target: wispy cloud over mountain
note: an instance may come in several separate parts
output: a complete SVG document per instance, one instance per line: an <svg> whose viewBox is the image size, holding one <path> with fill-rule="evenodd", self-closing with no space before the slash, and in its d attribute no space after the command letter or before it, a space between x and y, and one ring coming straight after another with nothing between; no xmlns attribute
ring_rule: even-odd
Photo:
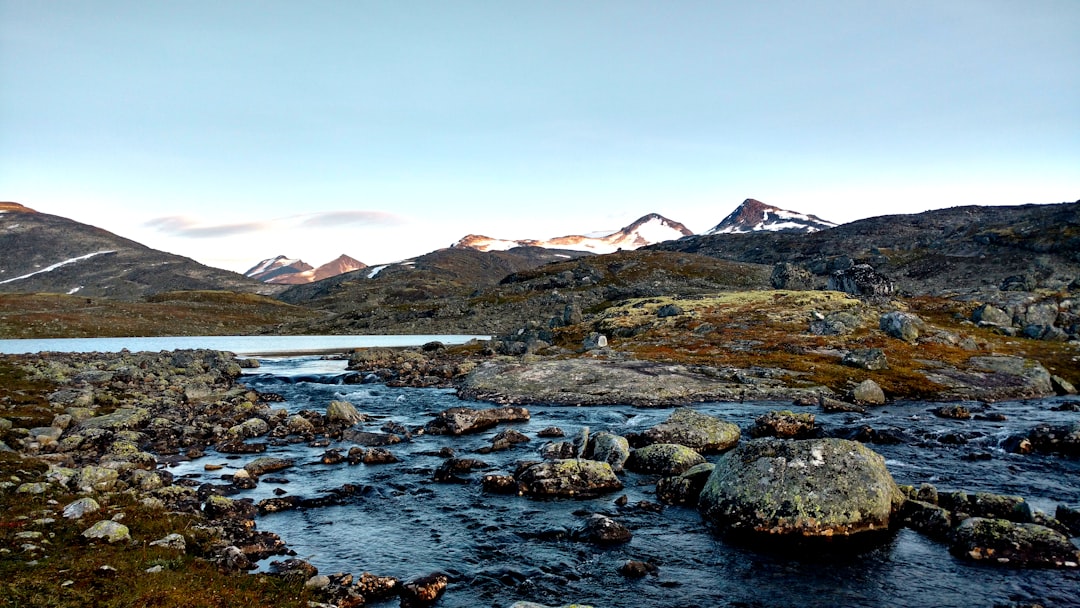
<svg viewBox="0 0 1080 608"><path fill-rule="evenodd" d="M386 226L400 224L402 220L393 214L379 211L362 211L340 211L326 212L300 216L298 218L303 218L300 224L301 227L336 227L345 224L362 224Z"/></svg>
<svg viewBox="0 0 1080 608"><path fill-rule="evenodd" d="M194 219L183 216L166 216L147 221L145 225L164 233L176 236L196 238L213 238L227 236L232 236L262 231L273 227L269 222L253 222L222 224L204 224Z"/></svg>

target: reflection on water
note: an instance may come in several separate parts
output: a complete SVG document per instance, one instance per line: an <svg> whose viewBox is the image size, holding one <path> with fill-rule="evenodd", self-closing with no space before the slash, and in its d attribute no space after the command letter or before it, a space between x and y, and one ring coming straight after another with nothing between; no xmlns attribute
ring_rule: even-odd
<svg viewBox="0 0 1080 608"><path fill-rule="evenodd" d="M708 532L695 510L681 507L641 508L640 501L655 503L654 477L625 473L625 491L590 500L542 500L482 493L477 478L484 473L510 473L520 460L535 460L544 441L536 433L547 426L560 426L571 436L582 428L619 433L638 432L665 419L671 410L612 407L532 406L532 420L513 426L533 440L503 452L479 453L504 426L476 435L457 437L422 435L389 448L402 462L390 465L323 465L318 460L324 449L300 444L272 447L267 453L295 458L297 466L264 478L256 488L236 496L258 501L278 493L313 498L349 483L365 488L344 505L266 515L258 519L259 528L278 532L295 551L326 574L343 571L409 578L437 571L448 572L453 581L440 607L508 606L518 599L555 605L579 602L602 607L639 606L865 606L869 607L986 606L1036 600L1048 607L1080 606L1080 573L1074 571L1014 570L975 565L953 558L945 546L903 529L877 548L857 556L781 555L721 540ZM1007 422L945 420L930 415L933 404L900 403L867 414L818 414L818 423L831 430L862 426L903 431L904 443L870 446L885 456L896 480L903 484L935 483L941 490L987 491L1024 496L1046 511L1060 502L1080 503L1080 461L1036 455L1022 456L1005 453L999 443L1009 434L1043 421L1059 423L1076 418L1074 413L1049 411L1054 399L992 404L993 411L1007 415ZM424 426L435 412L458 405L487 408L487 404L459 402L452 391L318 383L317 376L297 383L273 377L341 373L334 365L317 372L313 358L271 360L243 380L257 390L282 394L287 400L273 406L322 411L331 400L346 399L374 418L363 427L374 432L390 421L412 429ZM600 547L567 539L566 532L580 525L591 512L609 515L633 530L633 540L623 546ZM461 457L482 459L489 466L462 484L435 483L432 474L443 461L438 451L450 447ZM212 483L252 458L210 453L203 459L178 465L171 471ZM704 403L694 408L725 418L747 429L763 411L792 405L777 403ZM655 576L629 580L616 572L619 566L629 559L652 562L660 568ZM966 444L945 443L940 439L960 432L969 438ZM202 469L207 462L228 465L223 471L208 473ZM626 508L614 503L624 493L629 498ZM351 444L342 442L329 445L347 451Z"/></svg>

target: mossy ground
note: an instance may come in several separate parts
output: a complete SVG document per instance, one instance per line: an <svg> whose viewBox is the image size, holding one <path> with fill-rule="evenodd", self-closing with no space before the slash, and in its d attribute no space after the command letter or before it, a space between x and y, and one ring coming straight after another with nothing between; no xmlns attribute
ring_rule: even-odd
<svg viewBox="0 0 1080 608"><path fill-rule="evenodd" d="M322 316L316 312L258 295L208 291L185 291L159 294L141 302L135 302L54 294L0 294L0 338L53 338L159 336L192 335L231 335L256 333L282 323L295 322Z"/></svg>
<svg viewBox="0 0 1080 608"><path fill-rule="evenodd" d="M1080 353L1072 345L1005 336L967 322L974 304L939 298L913 298L872 304L835 292L750 291L675 298L667 297L632 299L603 310L596 328L611 335L612 348L643 359L736 368L777 368L797 372L787 380L793 385L823 385L842 394L869 377L877 382L891 399L932 399L944 388L928 381L922 371L940 363L963 368L970 357L992 353L1032 358L1076 385L1080 380ZM890 337L878 329L880 313L898 309L914 312L938 330L973 339L980 349L973 351L949 343L926 341L913 344ZM860 319L861 326L847 335L812 335L808 329L812 313L847 312ZM841 364L842 351L861 348L881 348L890 364L888 370L870 371ZM656 314L661 307L675 303L683 313L662 318Z"/></svg>

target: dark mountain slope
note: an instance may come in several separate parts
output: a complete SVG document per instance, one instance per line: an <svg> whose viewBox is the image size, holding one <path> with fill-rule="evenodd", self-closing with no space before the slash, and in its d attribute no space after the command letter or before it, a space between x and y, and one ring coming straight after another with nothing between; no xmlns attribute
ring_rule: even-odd
<svg viewBox="0 0 1080 608"><path fill-rule="evenodd" d="M1032 287L1059 288L1080 277L1080 202L1046 205L1000 206L964 206L916 214L873 217L810 234L766 233L702 235L650 246L652 250L693 252L729 260L765 264L785 262L799 265L822 277L855 263L868 263L896 280L899 290L919 295L996 288L1011 276L1027 277Z"/></svg>
<svg viewBox="0 0 1080 608"><path fill-rule="evenodd" d="M13 203L2 203L0 210L0 293L58 293L131 300L162 292L181 290L226 290L249 293L270 294L281 291L281 287L266 285L232 272L203 265L187 258L152 249L104 230L61 217L37 212Z"/></svg>

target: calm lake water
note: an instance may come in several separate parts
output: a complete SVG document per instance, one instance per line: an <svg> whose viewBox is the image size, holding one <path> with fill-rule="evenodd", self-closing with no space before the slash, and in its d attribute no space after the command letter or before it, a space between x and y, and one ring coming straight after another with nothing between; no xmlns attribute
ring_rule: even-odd
<svg viewBox="0 0 1080 608"><path fill-rule="evenodd" d="M1010 569L969 563L951 555L946 546L904 529L873 550L856 555L783 555L729 542L708 532L695 508L634 506L655 501L655 476L622 473L625 490L589 500L541 500L484 493L478 479L484 473L511 473L522 460L537 460L544 441L536 432L557 425L572 437L584 428L621 434L639 432L666 419L671 409L638 409L626 406L576 407L531 405L532 420L511 426L532 439L507 451L481 453L507 424L477 435L454 437L420 434L389 448L401 461L390 465L323 465L319 458L329 446L346 452L353 445L344 440L327 446L272 442L266 454L295 459L295 467L265 477L256 488L233 496L258 501L281 494L313 499L348 485L362 488L337 505L269 514L258 519L258 527L278 533L299 555L325 573L366 571L406 579L442 570L453 580L439 608L508 607L518 599L558 606L576 601L602 608L650 606L673 607L986 607L1038 601L1048 608L1080 606L1080 571ZM1039 422L1059 424L1076 419L1077 413L1051 410L1065 398L968 405L980 411L1006 414L1005 422L946 420L931 415L931 403L897 403L862 414L817 412L818 423L832 433L869 425L904 438L900 444L869 446L883 455L899 484L933 483L942 490L986 491L1024 496L1038 509L1052 512L1057 503L1080 503L1080 461L1053 456L1011 454L1001 448L1002 440ZM331 400L348 400L373 418L362 429L375 432L390 424L418 430L442 409L461 405L482 408L491 404L459 401L453 391L341 384L344 362L292 357L268 359L241 380L256 390L281 394L288 411L324 410ZM632 542L603 548L573 540L567 535L592 513L604 513L632 529ZM175 464L168 470L199 483L217 484L254 457L209 453L204 458ZM694 409L727 419L746 429L765 411L792 407L789 402L697 403ZM482 470L462 475L462 483L439 483L432 479L448 447L460 457L483 460ZM629 559L648 561L658 566L657 575L627 580L616 569ZM626 494L629 506L619 507L614 499ZM205 472L205 464L223 465L224 470Z"/></svg>
<svg viewBox="0 0 1080 608"><path fill-rule="evenodd" d="M0 354L23 354L47 351L58 352L118 352L125 349L135 352L186 349L208 349L232 352L241 356L296 354L307 353L341 352L364 347L399 347L418 346L431 341L440 341L446 344L462 344L472 339L488 340L491 336L471 335L332 335L328 336L198 336L164 337L89 338L39 339L14 339L0 340Z"/></svg>

